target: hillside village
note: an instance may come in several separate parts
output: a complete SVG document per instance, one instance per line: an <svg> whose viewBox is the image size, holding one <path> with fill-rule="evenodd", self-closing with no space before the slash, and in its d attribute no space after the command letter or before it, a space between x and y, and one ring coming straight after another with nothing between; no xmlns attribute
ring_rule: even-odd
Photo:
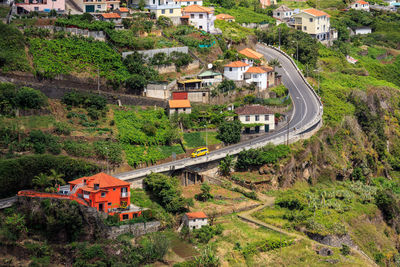
<svg viewBox="0 0 400 267"><path fill-rule="evenodd" d="M110 0L100 1L78 0L0 0L0 172L0 266L178 266L398 266L400 262L400 145L400 14L398 1L202 0Z"/></svg>

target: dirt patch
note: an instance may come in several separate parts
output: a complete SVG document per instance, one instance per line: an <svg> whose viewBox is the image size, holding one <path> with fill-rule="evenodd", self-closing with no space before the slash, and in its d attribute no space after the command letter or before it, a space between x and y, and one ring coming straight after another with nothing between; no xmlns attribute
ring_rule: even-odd
<svg viewBox="0 0 400 267"><path fill-rule="evenodd" d="M211 194L214 196L221 196L227 198L234 199L239 198L243 195L242 194L235 192L233 192L224 188L214 185L210 185L211 187ZM197 194L201 192L201 185L199 184L197 185L190 185L184 188L183 193L184 197L187 198L192 198Z"/></svg>

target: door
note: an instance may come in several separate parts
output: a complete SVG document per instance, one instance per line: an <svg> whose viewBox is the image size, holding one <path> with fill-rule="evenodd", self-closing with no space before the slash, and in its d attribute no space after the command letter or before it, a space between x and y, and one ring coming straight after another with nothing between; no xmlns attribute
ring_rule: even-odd
<svg viewBox="0 0 400 267"><path fill-rule="evenodd" d="M93 5L86 5L85 12L90 13L91 12L95 12L95 6Z"/></svg>
<svg viewBox="0 0 400 267"><path fill-rule="evenodd" d="M260 126L255 126L255 132L258 133L260 132Z"/></svg>
<svg viewBox="0 0 400 267"><path fill-rule="evenodd" d="M269 124L265 124L265 132L269 132Z"/></svg>
<svg viewBox="0 0 400 267"><path fill-rule="evenodd" d="M247 134L250 133L250 128L245 128L245 131Z"/></svg>
<svg viewBox="0 0 400 267"><path fill-rule="evenodd" d="M99 206L99 211L104 211L104 208L103 203L100 203Z"/></svg>

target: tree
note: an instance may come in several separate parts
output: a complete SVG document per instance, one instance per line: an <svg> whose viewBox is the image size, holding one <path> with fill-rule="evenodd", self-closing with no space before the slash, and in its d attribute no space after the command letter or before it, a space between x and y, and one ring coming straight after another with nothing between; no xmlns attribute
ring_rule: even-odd
<svg viewBox="0 0 400 267"><path fill-rule="evenodd" d="M126 81L126 86L128 90L132 93L136 94L140 94L144 89L147 86L148 82L144 76L137 74L132 74Z"/></svg>
<svg viewBox="0 0 400 267"><path fill-rule="evenodd" d="M213 198L213 197L210 192L211 190L211 189L210 185L206 182L204 182L201 186L201 193L200 193L195 196L196 198L197 199L204 202L208 201L208 200Z"/></svg>
<svg viewBox="0 0 400 267"><path fill-rule="evenodd" d="M22 87L17 91L16 96L16 104L21 108L35 109L39 109L47 104L47 97L41 92L32 88L26 87Z"/></svg>
<svg viewBox="0 0 400 267"><path fill-rule="evenodd" d="M242 127L241 122L237 120L233 121L227 122L226 121L221 124L218 129L218 133L217 138L222 141L226 144L231 144L238 143L240 140L241 131Z"/></svg>
<svg viewBox="0 0 400 267"><path fill-rule="evenodd" d="M145 0L139 0L138 7L139 9L143 11L146 3Z"/></svg>
<svg viewBox="0 0 400 267"><path fill-rule="evenodd" d="M173 24L170 18L169 18L165 16L160 16L157 20L156 24L158 24L156 25L162 28L167 28L172 26Z"/></svg>
<svg viewBox="0 0 400 267"><path fill-rule="evenodd" d="M223 93L235 90L236 88L236 87L235 83L231 80L224 79L218 86L217 89L220 93Z"/></svg>
<svg viewBox="0 0 400 267"><path fill-rule="evenodd" d="M57 187L59 185L65 185L65 182L63 178L65 176L62 174L58 173L53 169L50 170L50 175L48 175L49 180L52 182L55 187Z"/></svg>
<svg viewBox="0 0 400 267"><path fill-rule="evenodd" d="M46 187L50 185L50 180L48 176L44 173L40 173L40 174L35 176L32 180L33 185L34 183L35 188L39 188L40 190L44 190Z"/></svg>
<svg viewBox="0 0 400 267"><path fill-rule="evenodd" d="M268 65L272 67L273 67L274 71L275 71L276 68L280 68L281 66L281 65L278 59L277 58L273 58L275 59L270 59L272 60L268 61Z"/></svg>
<svg viewBox="0 0 400 267"><path fill-rule="evenodd" d="M231 170L233 166L233 157L229 155L227 155L224 159L220 161L219 168L219 173L223 176L229 176L231 172Z"/></svg>

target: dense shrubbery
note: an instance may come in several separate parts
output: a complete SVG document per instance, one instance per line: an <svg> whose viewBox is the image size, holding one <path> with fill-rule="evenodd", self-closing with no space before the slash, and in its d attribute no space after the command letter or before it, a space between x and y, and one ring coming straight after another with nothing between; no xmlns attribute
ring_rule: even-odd
<svg viewBox="0 0 400 267"><path fill-rule="evenodd" d="M223 122L220 126L219 125L217 138L222 141L226 144L231 144L238 143L240 140L242 125L240 121L236 120L233 121L229 121Z"/></svg>
<svg viewBox="0 0 400 267"><path fill-rule="evenodd" d="M106 98L100 95L90 93L86 93L77 91L72 91L65 93L62 99L62 102L68 106L88 108L93 108L99 110L105 110L106 108L107 102Z"/></svg>
<svg viewBox="0 0 400 267"><path fill-rule="evenodd" d="M20 31L16 28L12 26L0 22L0 68L4 71L29 71L30 67L26 56L25 49L25 44L24 37Z"/></svg>
<svg viewBox="0 0 400 267"><path fill-rule="evenodd" d="M107 43L93 40L94 39L73 36L69 38L54 39L50 40L38 38L30 38L29 43L30 47L29 51L33 57L33 62L35 67L36 75L45 78L53 78L60 74L83 73L88 73L95 77L98 69L101 77L105 77L113 86L117 87L129 77L127 70L122 61L121 56L112 49Z"/></svg>
<svg viewBox="0 0 400 267"><path fill-rule="evenodd" d="M183 198L178 179L174 177L170 177L160 174L156 173L152 173L145 178L143 182L146 188L159 204L163 206L168 212L175 213L180 213L186 211L191 199L187 199Z"/></svg>
<svg viewBox="0 0 400 267"><path fill-rule="evenodd" d="M244 171L256 167L258 167L264 164L269 164L277 162L277 160L285 157L289 154L290 150L289 146L283 145L274 146L272 145L268 145L260 149L251 149L242 151L238 154L238 158L235 167L238 170L242 170Z"/></svg>
<svg viewBox="0 0 400 267"><path fill-rule="evenodd" d="M212 226L207 226L209 225L204 226L199 229L195 229L192 231L193 235L198 241L198 242L206 244L207 243L211 240L214 236L222 234L223 230L223 228L221 224L219 224Z"/></svg>
<svg viewBox="0 0 400 267"><path fill-rule="evenodd" d="M97 165L80 160L76 160L65 156L41 155L33 155L29 156L25 156L13 159L6 159L0 160L0 198L2 198L16 194L19 190L26 189L30 189L33 187L32 182L33 177L42 173L46 173L53 169L58 173L63 174L65 181L69 181L84 176L92 175L99 172L102 169Z"/></svg>
<svg viewBox="0 0 400 267"><path fill-rule="evenodd" d="M0 114L5 115L12 115L14 110L17 108L26 109L39 109L47 105L47 97L41 92L37 90L27 87L22 87L18 89L14 84L8 83L0 83Z"/></svg>
<svg viewBox="0 0 400 267"><path fill-rule="evenodd" d="M99 20L94 20L92 16L89 14L84 14L82 15L69 15L68 18L58 18L55 23L56 26L62 27L73 26L77 27L81 29L87 29L93 31L104 31L108 29L113 29L115 25L112 23Z"/></svg>
<svg viewBox="0 0 400 267"><path fill-rule="evenodd" d="M235 22L242 24L243 23L247 24L252 23L257 23L261 24L270 23L274 23L275 19L271 18L273 17L262 13L261 14L262 10L256 10L257 12L254 11L254 8L244 7L241 6L233 8L232 9L226 6L222 5L222 7L217 7L216 10L219 13L226 13L231 15L235 17ZM225 0L222 2L228 2L228 1L233 3L234 6L235 2L236 1L229 0ZM212 0L217 2L221 0Z"/></svg>
<svg viewBox="0 0 400 267"><path fill-rule="evenodd" d="M277 239L266 239L268 240L264 240L256 242L251 243L242 249L242 253L245 258L249 257L260 252L265 252L267 251L276 249L289 246L293 244L294 242L293 240Z"/></svg>

